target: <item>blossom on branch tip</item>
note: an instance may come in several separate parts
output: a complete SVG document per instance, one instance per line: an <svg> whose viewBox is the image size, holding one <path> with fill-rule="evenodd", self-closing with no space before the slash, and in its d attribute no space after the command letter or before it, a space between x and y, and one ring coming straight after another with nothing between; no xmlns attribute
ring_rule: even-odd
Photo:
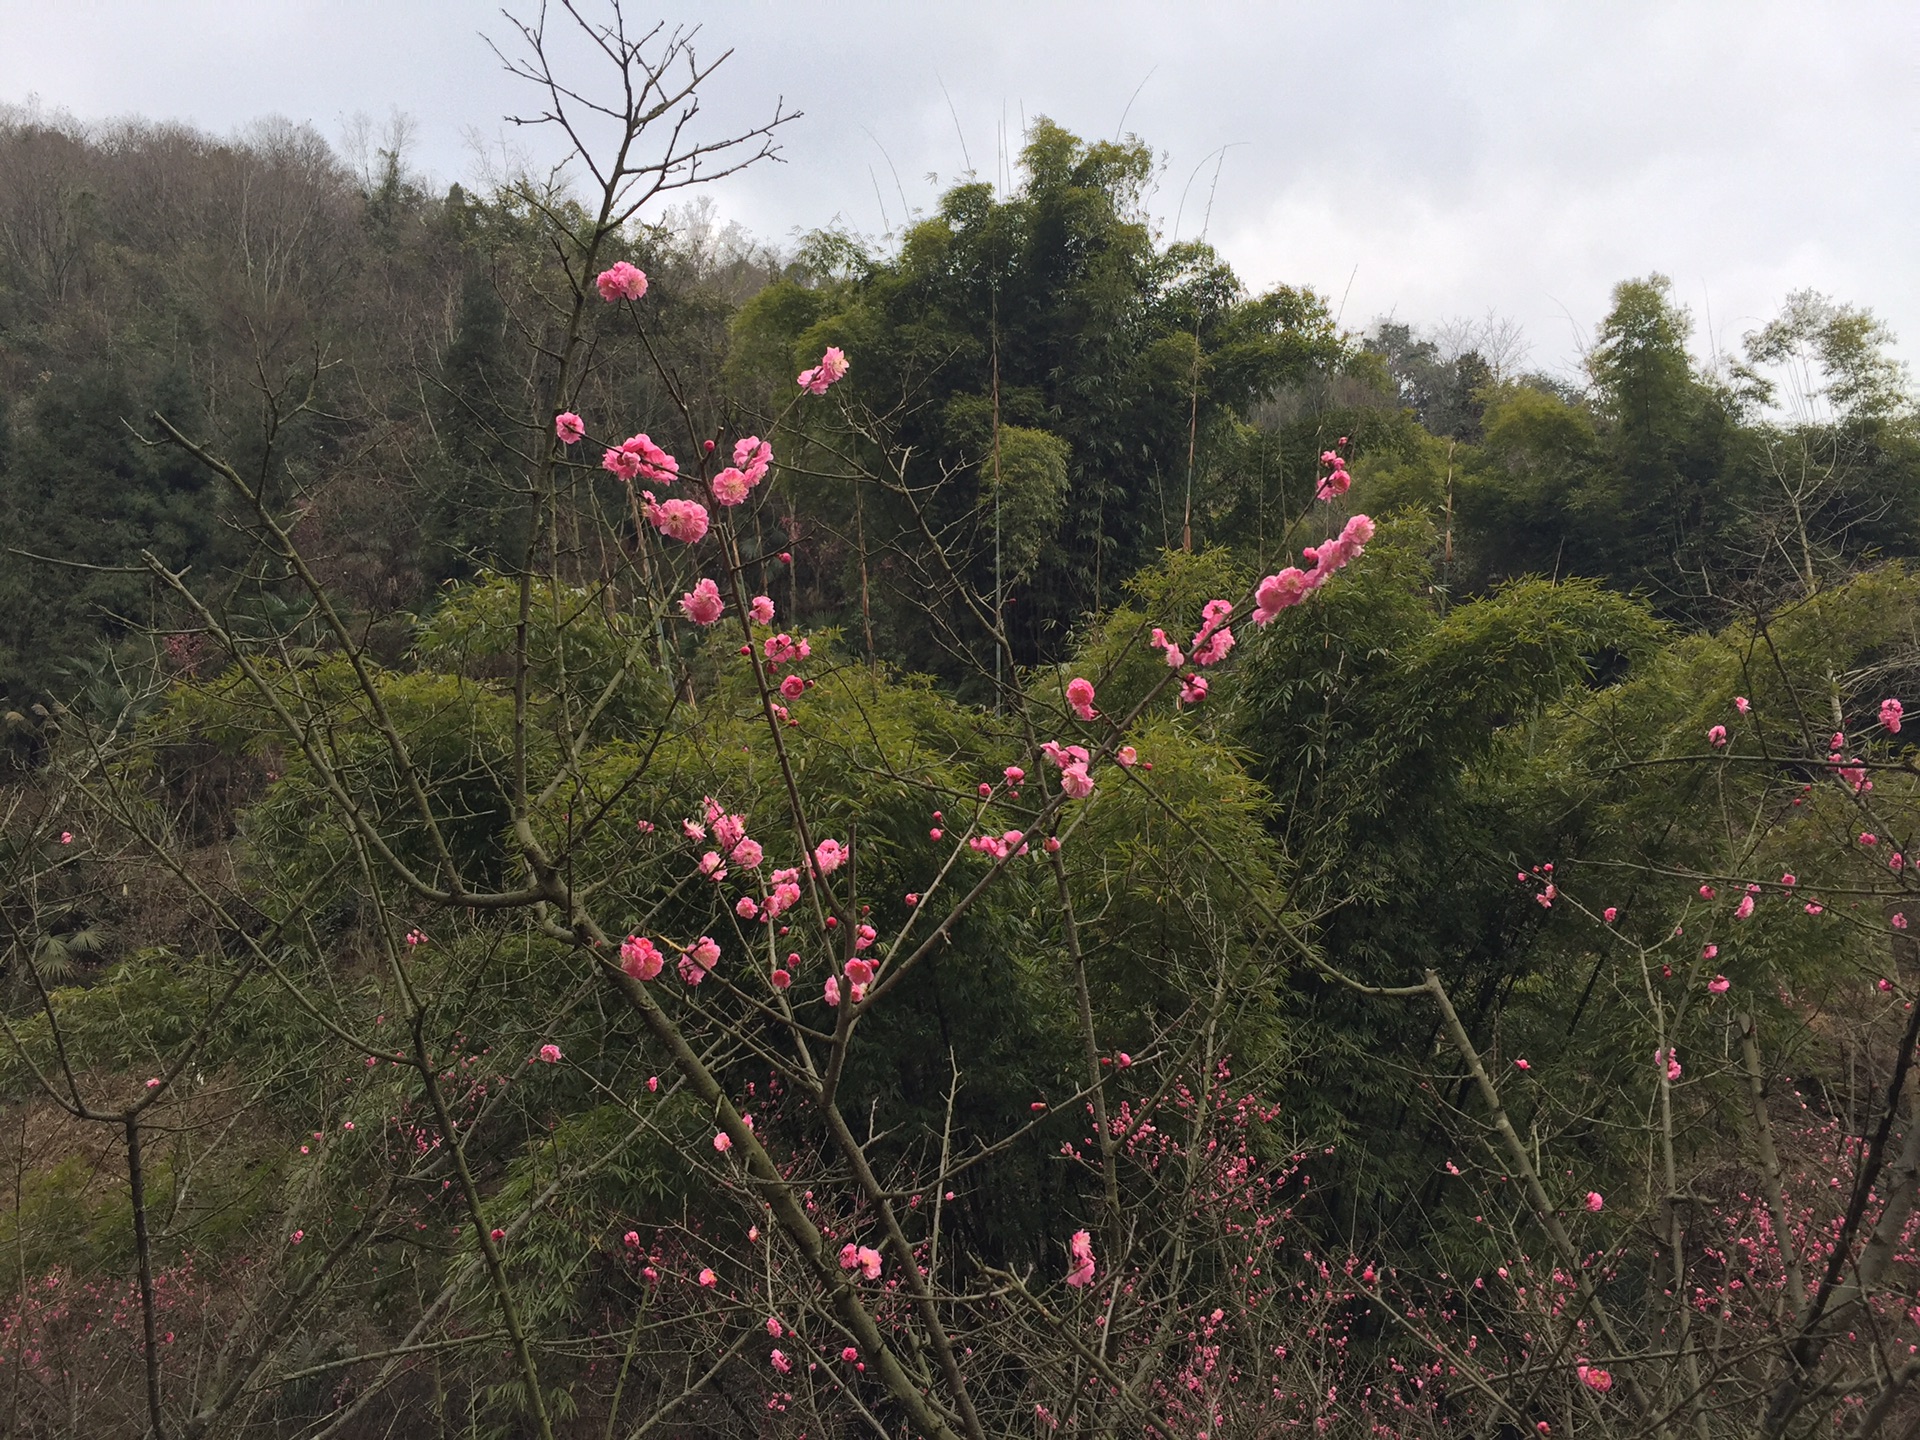
<svg viewBox="0 0 1920 1440"><path fill-rule="evenodd" d="M1071 707L1080 719L1090 721L1096 718L1097 713L1094 709L1095 689L1091 683L1082 677L1076 677L1068 683L1065 694Z"/></svg>
<svg viewBox="0 0 1920 1440"><path fill-rule="evenodd" d="M649 938L629 935L622 944L620 953L624 972L634 979L647 981L656 978L663 967L665 957Z"/></svg>
<svg viewBox="0 0 1920 1440"><path fill-rule="evenodd" d="M1755 907L1755 899L1753 895L1749 894L1742 897L1734 912L1734 918L1738 920L1745 920L1751 916Z"/></svg>
<svg viewBox="0 0 1920 1440"><path fill-rule="evenodd" d="M1210 666L1224 660L1235 643L1235 637L1231 628L1223 627L1213 632L1202 642L1197 639L1192 654L1193 662L1201 666Z"/></svg>
<svg viewBox="0 0 1920 1440"><path fill-rule="evenodd" d="M560 1047L552 1043L546 1043L539 1048L538 1057L542 1063L551 1064L558 1063L563 1057Z"/></svg>
<svg viewBox="0 0 1920 1440"><path fill-rule="evenodd" d="M830 875L839 869L848 857L848 849L836 840L829 838L823 840L816 845L813 856L815 866L821 875Z"/></svg>
<svg viewBox="0 0 1920 1440"><path fill-rule="evenodd" d="M716 1151L723 1154L728 1152L732 1147L732 1139L725 1131L719 1131L713 1138L713 1146Z"/></svg>
<svg viewBox="0 0 1920 1440"><path fill-rule="evenodd" d="M1708 983L1707 987L1710 993L1717 995L1726 993L1730 987L1730 981L1723 975L1717 974Z"/></svg>
<svg viewBox="0 0 1920 1440"><path fill-rule="evenodd" d="M721 953L718 945L711 937L703 936L682 955L678 962L677 969L683 981L690 986L697 986L717 963Z"/></svg>
<svg viewBox="0 0 1920 1440"><path fill-rule="evenodd" d="M1747 697L1743 696L1734 696L1734 704L1737 711L1742 714L1747 714L1750 710L1750 703Z"/></svg>
<svg viewBox="0 0 1920 1440"><path fill-rule="evenodd" d="M753 597L749 607L749 613L753 623L760 625L770 625L775 617L775 606L771 598L763 594Z"/></svg>
<svg viewBox="0 0 1920 1440"><path fill-rule="evenodd" d="M649 503L645 511L647 520L661 533L687 544L696 543L706 535L710 522L709 514L705 507L697 502L681 499L671 499L661 504Z"/></svg>
<svg viewBox="0 0 1920 1440"><path fill-rule="evenodd" d="M622 299L638 300L644 297L648 288L648 279L644 272L626 261L619 261L596 277L595 285L602 299L609 303L615 303Z"/></svg>
<svg viewBox="0 0 1920 1440"><path fill-rule="evenodd" d="M629 438L618 447L608 449L603 453L602 467L628 484L639 478L650 483L671 484L679 474L677 460L652 441L648 435L641 433Z"/></svg>
<svg viewBox="0 0 1920 1440"><path fill-rule="evenodd" d="M1169 641L1163 630L1156 627L1152 632L1150 643L1163 651L1169 668L1178 669L1185 664L1185 655L1179 646Z"/></svg>
<svg viewBox="0 0 1920 1440"><path fill-rule="evenodd" d="M804 371L796 379L796 383L809 394L821 395L848 372L850 364L840 347L826 347L819 364Z"/></svg>
<svg viewBox="0 0 1920 1440"><path fill-rule="evenodd" d="M679 605L686 618L698 625L705 627L717 623L724 610L724 603L715 581L710 578L702 578L690 592L683 593Z"/></svg>
<svg viewBox="0 0 1920 1440"><path fill-rule="evenodd" d="M1904 708L1900 700L1892 698L1882 700L1879 709L1879 719L1884 728L1891 733L1897 733L1901 730Z"/></svg>
<svg viewBox="0 0 1920 1440"><path fill-rule="evenodd" d="M1598 1213L1604 1208L1604 1201L1602 1195L1596 1191L1589 1191L1585 1199L1584 1206L1589 1213Z"/></svg>
<svg viewBox="0 0 1920 1440"><path fill-rule="evenodd" d="M1707 732L1707 740L1710 745L1717 748L1726 746L1728 738L1725 726L1715 725L1709 728Z"/></svg>
<svg viewBox="0 0 1920 1440"><path fill-rule="evenodd" d="M575 412L563 412L555 417L555 436L566 445L576 443L584 437L585 432L583 419Z"/></svg>
<svg viewBox="0 0 1920 1440"><path fill-rule="evenodd" d="M1074 1264L1065 1278L1065 1283L1071 1287L1080 1288L1091 1284L1095 1275L1095 1264L1092 1250L1090 1233L1084 1229L1074 1233L1070 1240L1070 1251Z"/></svg>

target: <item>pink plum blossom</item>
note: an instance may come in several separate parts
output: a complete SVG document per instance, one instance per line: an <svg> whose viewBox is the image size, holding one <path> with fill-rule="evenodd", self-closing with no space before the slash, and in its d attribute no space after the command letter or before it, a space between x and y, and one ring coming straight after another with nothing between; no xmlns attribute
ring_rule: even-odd
<svg viewBox="0 0 1920 1440"><path fill-rule="evenodd" d="M1314 588L1306 574L1296 567L1291 566L1261 580L1256 588L1254 619L1256 624L1263 626L1270 623L1283 610L1300 603Z"/></svg>
<svg viewBox="0 0 1920 1440"><path fill-rule="evenodd" d="M638 300L645 296L648 286L647 275L628 262L620 260L596 277L596 288L604 301L614 303L622 299Z"/></svg>
<svg viewBox="0 0 1920 1440"><path fill-rule="evenodd" d="M1197 642L1192 653L1193 662L1204 667L1223 661L1236 642L1232 629L1224 627L1215 631L1205 639L1204 643Z"/></svg>
<svg viewBox="0 0 1920 1440"><path fill-rule="evenodd" d="M563 1057L560 1047L555 1044L547 1043L539 1047L538 1058L542 1063L551 1064L558 1063Z"/></svg>
<svg viewBox="0 0 1920 1440"><path fill-rule="evenodd" d="M624 972L635 979L649 981L657 977L663 967L665 957L649 938L630 934L622 944L620 953Z"/></svg>
<svg viewBox="0 0 1920 1440"><path fill-rule="evenodd" d="M1589 1213L1599 1213L1604 1207L1604 1198L1598 1191L1590 1191L1585 1198L1584 1207Z"/></svg>
<svg viewBox="0 0 1920 1440"><path fill-rule="evenodd" d="M750 485L757 485L767 474L772 457L772 445L756 436L746 436L736 442L732 453L733 465L745 474Z"/></svg>
<svg viewBox="0 0 1920 1440"><path fill-rule="evenodd" d="M1076 677L1067 684L1066 695L1069 703L1080 719L1089 721L1095 718L1097 713L1094 709L1095 689L1091 683L1082 677Z"/></svg>
<svg viewBox="0 0 1920 1440"><path fill-rule="evenodd" d="M1707 987L1710 993L1717 995L1726 993L1730 988L1730 981L1723 975L1717 974L1709 982Z"/></svg>
<svg viewBox="0 0 1920 1440"><path fill-rule="evenodd" d="M1901 730L1904 708L1900 700L1892 698L1882 700L1879 709L1879 719L1884 728L1891 733L1897 733Z"/></svg>
<svg viewBox="0 0 1920 1440"><path fill-rule="evenodd" d="M753 597L748 611L754 624L761 625L768 625L772 623L775 613L774 603L770 597L763 595Z"/></svg>
<svg viewBox="0 0 1920 1440"><path fill-rule="evenodd" d="M797 640L784 632L767 638L762 645L763 655L770 664L781 665L808 658L811 654L810 643L805 638Z"/></svg>
<svg viewBox="0 0 1920 1440"><path fill-rule="evenodd" d="M830 875L840 868L849 855L846 849L839 841L830 838L823 840L816 845L813 858L819 873L823 875Z"/></svg>
<svg viewBox="0 0 1920 1440"><path fill-rule="evenodd" d="M1727 744L1727 732L1725 726L1715 725L1709 728L1707 732L1708 743L1716 748L1723 747Z"/></svg>
<svg viewBox="0 0 1920 1440"><path fill-rule="evenodd" d="M710 523L709 514L705 507L697 502L683 499L671 499L661 504L649 504L646 513L648 521L660 532L684 543L695 544L706 535Z"/></svg>
<svg viewBox="0 0 1920 1440"><path fill-rule="evenodd" d="M566 445L576 443L584 437L585 429L583 419L575 412L563 412L555 417L555 436Z"/></svg>
<svg viewBox="0 0 1920 1440"><path fill-rule="evenodd" d="M680 605L683 614L692 622L703 627L714 625L720 618L724 610L724 602L714 581L710 578L703 578L698 581L693 590L682 595Z"/></svg>
<svg viewBox="0 0 1920 1440"><path fill-rule="evenodd" d="M1070 1253L1074 1263L1065 1279L1067 1285L1077 1288L1084 1287L1092 1283L1095 1275L1095 1262L1093 1257L1090 1233L1084 1229L1075 1232L1070 1240Z"/></svg>
<svg viewBox="0 0 1920 1440"><path fill-rule="evenodd" d="M679 973L684 982L691 986L700 984L707 972L713 969L720 957L720 949L717 943L709 937L703 936L680 957L677 967Z"/></svg>
<svg viewBox="0 0 1920 1440"><path fill-rule="evenodd" d="M677 460L652 441L648 435L642 433L629 438L618 447L605 450L601 466L625 482L641 479L650 483L671 484L679 474Z"/></svg>
<svg viewBox="0 0 1920 1440"><path fill-rule="evenodd" d="M819 364L804 371L797 378L796 383L809 394L821 395L848 372L850 364L839 347L827 347Z"/></svg>

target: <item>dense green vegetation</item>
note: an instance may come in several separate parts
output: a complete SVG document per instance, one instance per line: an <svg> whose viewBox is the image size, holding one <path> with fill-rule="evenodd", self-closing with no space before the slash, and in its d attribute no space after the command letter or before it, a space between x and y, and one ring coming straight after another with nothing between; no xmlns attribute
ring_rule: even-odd
<svg viewBox="0 0 1920 1440"><path fill-rule="evenodd" d="M1792 1384L1779 1429L1746 1430L1763 1383L1709 1413L1679 1373L1659 1291L1725 1285L1764 1180L1837 1206L1888 1140L1914 1038L1895 1005L1920 979L1905 929L1912 763L1881 701L1920 689L1920 412L1870 313L1802 292L1718 370L1696 362L1686 313L1659 275L1622 281L1577 383L1520 370L1492 332L1449 345L1394 323L1348 334L1307 288L1251 294L1206 244L1166 244L1142 207L1153 151L1034 122L1013 191L962 184L892 247L824 231L783 255L682 206L620 223L588 195L530 183L429 195L390 151L357 175L308 132L269 128L229 141L139 124L91 132L16 117L0 124L0 780L8 1176L0 1182L0 1406L15 1434L139 1434L162 1411L182 1434L385 1434L383 1412L444 1434L626 1433L656 1413L677 1433L1031 1433L1038 1414L1075 1433L1497 1433L1579 1412L1592 1433L1646 1434L1671 1395L1697 1434L1800 1433L1830 1413ZM679 455L686 495L749 433L773 438L774 476L697 548L664 543L597 453L642 429ZM1379 527L1360 559L1269 626L1244 617L1202 703L1183 704L1149 632L1178 639L1362 511ZM724 812L743 814L779 868L837 836L856 858L773 927L735 860L731 889L690 868ZM1455 1292L1525 1253L1594 1276L1626 1333L1541 1340L1562 1317ZM937 1208L911 1253L946 1293L921 1307L899 1278L865 1311L832 1287L832 1250ZM1057 1277L1077 1230L1136 1285L1111 1334L1132 1390L1098 1367ZM611 957L627 932L717 939L726 960L699 986L625 979ZM816 997L861 924L894 970L860 1030ZM1492 1410L1465 1384L1404 1390L1400 1357L1464 1366L1461 1332L1506 1357ZM1752 1162L1743 1037L1759 1033L1785 1160ZM1748 1384L1795 1311L1738 1330L1695 1360ZM803 1385L763 1353L799 1325L793 1356L860 1351L868 1370ZM1619 1231L1582 1230L1577 1263L1540 1238L1591 1189ZM1098 798L1062 797L1046 741L1091 748ZM793 376L834 345L853 360L831 395L795 401ZM645 301L604 307L590 277L620 259L648 273ZM1845 1232L1849 1246L1916 1186L1900 1160ZM811 638L793 690L774 693L773 630ZM1165 1122L1116 1150L1089 1127L1122 1107ZM719 576L727 623L686 624L678 597ZM968 1403L940 1362L936 1309L974 1362ZM1609 1355L1620 1389L1524 1377ZM1843 1357L1891 1396L1904 1342ZM1906 1248L1873 1315L1910 1326ZM1483 1060L1526 1142L1499 1148ZM145 1366L149 1317L196 1355ZM1352 465L1352 490L1317 501L1329 449ZM555 446L554 412L586 416L588 443ZM1652 1050L1686 1057L1686 1089L1647 1069ZM1098 718L1069 706L1068 678L1097 681ZM775 626L737 617L756 591L778 606ZM1528 1153L1552 1204L1518 1194Z"/></svg>

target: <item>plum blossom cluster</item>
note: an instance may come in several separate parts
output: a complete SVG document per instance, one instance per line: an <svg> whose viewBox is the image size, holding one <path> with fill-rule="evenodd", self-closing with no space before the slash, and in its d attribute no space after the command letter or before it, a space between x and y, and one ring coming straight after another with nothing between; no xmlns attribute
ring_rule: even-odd
<svg viewBox="0 0 1920 1440"><path fill-rule="evenodd" d="M1302 556L1313 563L1310 571L1290 566L1261 580L1256 588L1254 619L1257 624L1267 625L1283 610L1298 604L1323 585L1336 573L1361 555L1375 534L1375 526L1370 517L1362 514L1350 518L1340 534L1315 547L1304 547Z"/></svg>
<svg viewBox="0 0 1920 1440"><path fill-rule="evenodd" d="M644 272L626 261L618 261L595 278L596 289L606 303L616 303L623 300L636 301L644 297L648 288L648 279Z"/></svg>
<svg viewBox="0 0 1920 1440"><path fill-rule="evenodd" d="M679 475L678 460L657 444L644 432L630 437L618 446L609 448L603 453L601 467L628 485L637 480L663 485L673 483Z"/></svg>
<svg viewBox="0 0 1920 1440"><path fill-rule="evenodd" d="M1186 650L1171 640L1162 629L1156 627L1151 633L1150 645L1162 651L1168 668L1179 669L1188 662L1190 650L1192 662L1200 666L1209 666L1224 660L1235 643L1234 633L1225 623L1233 611L1232 603L1221 598L1207 601L1203 608L1201 625ZM1204 696L1205 688L1203 683L1200 693Z"/></svg>
<svg viewBox="0 0 1920 1440"><path fill-rule="evenodd" d="M1040 747L1043 755L1060 770L1060 784L1062 791L1072 798L1083 799L1092 793L1095 785L1089 770L1091 758L1086 748L1078 745L1062 746L1053 741L1047 741Z"/></svg>
<svg viewBox="0 0 1920 1440"><path fill-rule="evenodd" d="M620 952L622 970L629 976L639 981L652 981L662 972L666 957L651 938L629 934L622 944ZM676 968L683 982L696 987L719 962L721 955L719 944L710 937L704 935L680 953Z"/></svg>
<svg viewBox="0 0 1920 1440"><path fill-rule="evenodd" d="M841 348L830 346L825 349L820 363L801 372L795 381L804 392L817 396L825 394L828 388L846 375L851 367Z"/></svg>
<svg viewBox="0 0 1920 1440"><path fill-rule="evenodd" d="M1346 462L1335 448L1322 453L1321 464L1328 467L1328 473L1320 482L1316 492L1318 500L1329 501L1346 493L1351 485L1351 477L1346 469ZM1346 445L1349 438L1342 436L1339 445Z"/></svg>
<svg viewBox="0 0 1920 1440"><path fill-rule="evenodd" d="M709 487L717 504L730 507L743 503L751 492L768 474L772 458L771 443L756 436L746 436L736 442L732 453L733 463L714 476Z"/></svg>

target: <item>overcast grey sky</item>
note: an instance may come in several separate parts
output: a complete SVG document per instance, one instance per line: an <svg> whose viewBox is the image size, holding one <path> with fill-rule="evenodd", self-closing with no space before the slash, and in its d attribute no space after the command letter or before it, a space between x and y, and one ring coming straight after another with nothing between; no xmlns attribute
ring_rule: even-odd
<svg viewBox="0 0 1920 1440"><path fill-rule="evenodd" d="M1208 233L1250 286L1306 282L1329 296L1352 328L1388 313L1420 325L1496 312L1524 325L1537 364L1570 368L1619 278L1663 270L1695 315L1699 351L1733 346L1793 289L1808 286L1874 309L1899 330L1903 355L1920 358L1920 4L1633 3L1269 4L966 0L962 3L688 3L647 13L702 27L702 46L736 51L710 88L715 123L761 113L777 95L806 115L784 133L785 166L763 166L712 191L722 213L775 242L836 219L876 236L971 168L990 180L1027 119L1042 113L1087 136L1134 131L1167 157L1154 205L1168 233L1196 234L1206 216L1215 152L1227 145ZM347 116L404 110L417 124L414 163L441 184L474 172L473 137L498 144L504 114L530 103L479 38L509 34L494 6L453 0L0 0L0 101L38 100L87 120L134 113L228 132L263 114L286 115L338 140Z"/></svg>

